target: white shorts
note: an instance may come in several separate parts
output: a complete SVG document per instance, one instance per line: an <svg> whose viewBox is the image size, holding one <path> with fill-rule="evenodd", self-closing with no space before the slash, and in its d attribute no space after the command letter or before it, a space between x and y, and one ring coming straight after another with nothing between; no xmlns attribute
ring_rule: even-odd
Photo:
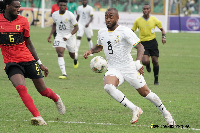
<svg viewBox="0 0 200 133"><path fill-rule="evenodd" d="M85 33L85 34L87 38L91 38L93 35L93 31L91 27L89 26L86 28L85 26L79 25L77 26L79 26L79 30L77 32L77 36L82 37L84 33Z"/></svg>
<svg viewBox="0 0 200 133"><path fill-rule="evenodd" d="M108 70L105 74L105 76L114 76L118 78L119 79L119 83L118 86L122 84L125 80L126 81L131 85L129 86L133 86L136 89L138 89L142 87L146 84L146 82L143 76L138 73L140 72L135 71L135 73L129 73L117 70L118 69L112 68Z"/></svg>
<svg viewBox="0 0 200 133"><path fill-rule="evenodd" d="M76 36L74 35L72 35L68 40L64 41L63 38L57 37L57 35L54 41L53 46L54 47L62 47L66 49L71 53L75 53L76 40Z"/></svg>

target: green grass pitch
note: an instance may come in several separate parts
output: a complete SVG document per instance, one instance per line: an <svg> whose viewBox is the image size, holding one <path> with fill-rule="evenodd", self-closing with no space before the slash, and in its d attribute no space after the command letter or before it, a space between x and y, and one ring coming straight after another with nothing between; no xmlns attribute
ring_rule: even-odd
<svg viewBox="0 0 200 133"><path fill-rule="evenodd" d="M21 100L17 92L8 79L4 69L3 57L0 55L0 110L0 132L6 133L9 132L47 132L51 133L60 132L73 132L107 132L111 133L122 132L147 132L195 132L200 131L200 76L200 56L199 52L200 48L199 38L199 34L191 33L167 33L167 42L164 46L161 42L161 33L156 33L160 52L159 63L160 69L159 78L160 86L153 86L153 72L149 73L145 70L145 79L149 88L159 96L165 106L171 113L175 120L177 125L190 126L190 129L180 129L160 128L162 127L150 129L150 124L159 125L167 125L162 115L155 106L145 99L140 96L135 89L126 82L117 88L127 95L125 96L135 104L143 109L143 113L140 117L138 122L132 125L130 123L132 116L132 112L118 103L107 94L103 88L103 79L104 73L95 73L90 70L90 60L95 56L99 55L105 57L103 51L94 55L86 60L83 57L84 52L89 49L87 40L85 36L82 37L79 53L79 67L76 69L73 68L73 61L69 56L68 51L66 51L64 56L66 65L66 69L68 76L67 80L57 79L61 74L58 64L57 57L57 53L50 43L46 42L51 29L50 27L43 29L39 27L31 26L31 40L43 64L49 68L49 76L45 78L44 77L46 85L56 93L60 95L67 109L66 114L60 116L53 101L45 97L42 97L36 90L31 80L26 78L26 85L28 89L28 93L32 96L34 102L40 113L48 125L46 126L32 126L30 122L32 116ZM96 44L97 36L97 31L94 31L94 35L92 38L94 44ZM136 59L136 51L133 47L132 54L133 58Z"/></svg>

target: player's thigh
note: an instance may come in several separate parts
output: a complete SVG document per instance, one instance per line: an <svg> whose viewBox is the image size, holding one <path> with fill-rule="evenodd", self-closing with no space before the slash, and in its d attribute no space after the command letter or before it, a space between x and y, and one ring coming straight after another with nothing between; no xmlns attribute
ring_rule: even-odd
<svg viewBox="0 0 200 133"><path fill-rule="evenodd" d="M61 38L56 37L54 40L53 47L56 48L57 47L61 47L66 48L66 42Z"/></svg>
<svg viewBox="0 0 200 133"><path fill-rule="evenodd" d="M8 77L12 83L14 87L18 86L19 85L24 85L25 87L25 83L24 72L18 65L11 65L11 67L10 65L8 69L8 67L4 69L7 69L6 72L8 76Z"/></svg>
<svg viewBox="0 0 200 133"><path fill-rule="evenodd" d="M76 41L76 37L74 36L70 37L66 42L66 47L70 54L71 53L75 53Z"/></svg>
<svg viewBox="0 0 200 133"><path fill-rule="evenodd" d="M143 76L141 75L136 71L135 73L123 73L123 76L126 81L132 86L136 89L142 88L146 83L146 82Z"/></svg>
<svg viewBox="0 0 200 133"><path fill-rule="evenodd" d="M91 38L93 35L93 31L91 27L87 27L86 29L85 27L85 33L87 38Z"/></svg>
<svg viewBox="0 0 200 133"><path fill-rule="evenodd" d="M104 81L104 85L107 84L113 84L114 86L118 86L122 84L124 81L124 79L120 71L119 71L115 69L109 69L105 74Z"/></svg>

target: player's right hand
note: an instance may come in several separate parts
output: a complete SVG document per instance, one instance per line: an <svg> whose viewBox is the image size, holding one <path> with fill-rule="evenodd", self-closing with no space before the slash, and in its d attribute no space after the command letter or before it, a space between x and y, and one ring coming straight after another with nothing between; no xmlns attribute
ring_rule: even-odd
<svg viewBox="0 0 200 133"><path fill-rule="evenodd" d="M51 36L48 37L48 42L51 43Z"/></svg>
<svg viewBox="0 0 200 133"><path fill-rule="evenodd" d="M49 73L48 68L42 64L41 63L40 68L43 72L44 70L44 74L46 78L47 77Z"/></svg>
<svg viewBox="0 0 200 133"><path fill-rule="evenodd" d="M83 57L86 59L88 58L88 55L92 54L92 51L88 50L90 51L87 51L85 52Z"/></svg>

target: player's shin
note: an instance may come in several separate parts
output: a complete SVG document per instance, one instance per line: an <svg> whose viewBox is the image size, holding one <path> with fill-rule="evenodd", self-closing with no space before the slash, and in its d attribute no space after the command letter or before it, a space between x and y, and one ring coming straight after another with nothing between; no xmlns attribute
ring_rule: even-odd
<svg viewBox="0 0 200 133"><path fill-rule="evenodd" d="M64 57L58 57L58 63L60 68L63 75L66 75L65 64Z"/></svg>
<svg viewBox="0 0 200 133"><path fill-rule="evenodd" d="M23 102L28 109L32 114L34 117L40 116L39 112L34 104L33 100L29 94L28 95L26 86L20 85L19 84L16 88L16 89L18 92Z"/></svg>
<svg viewBox="0 0 200 133"><path fill-rule="evenodd" d="M57 102L59 97L49 88L47 88L43 91L38 93L40 93L42 96L45 96L51 99L55 102Z"/></svg>
<svg viewBox="0 0 200 133"><path fill-rule="evenodd" d="M93 43L91 39L88 43L89 44L89 48L90 50L93 46Z"/></svg>
<svg viewBox="0 0 200 133"><path fill-rule="evenodd" d="M118 102L122 104L123 106L127 107L132 110L133 110L138 106L135 106L132 102L128 100L122 92L117 89L116 88L114 85L110 84L106 84L104 87L105 91L114 99Z"/></svg>
<svg viewBox="0 0 200 133"><path fill-rule="evenodd" d="M163 113L167 110L166 109L164 105L162 103L160 99L155 93L151 92L145 97L144 98L148 100L152 103Z"/></svg>
<svg viewBox="0 0 200 133"><path fill-rule="evenodd" d="M78 60L78 51L80 46L81 40L78 40L77 38L76 42L75 53L75 59Z"/></svg>

